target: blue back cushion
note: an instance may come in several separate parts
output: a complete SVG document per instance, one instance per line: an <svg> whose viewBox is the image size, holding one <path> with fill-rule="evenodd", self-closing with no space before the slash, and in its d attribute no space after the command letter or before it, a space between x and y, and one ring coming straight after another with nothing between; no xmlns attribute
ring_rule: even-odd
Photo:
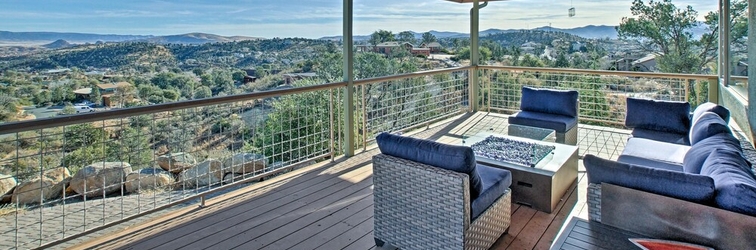
<svg viewBox="0 0 756 250"><path fill-rule="evenodd" d="M700 141L691 147L685 155L683 161L683 172L690 173L699 174L708 156L717 148L725 148L737 151L742 151L740 142L731 134L721 133L709 137Z"/></svg>
<svg viewBox="0 0 756 250"><path fill-rule="evenodd" d="M743 158L740 152L727 149L715 149L708 157L703 166L700 174L711 176L714 180L717 194L715 198L715 202L720 208L753 216L756 216L756 181L750 169L750 163Z"/></svg>
<svg viewBox="0 0 756 250"><path fill-rule="evenodd" d="M474 153L470 147L444 144L428 140L419 139L386 133L381 133L376 137L376 141L381 152L384 154L417 162L469 175L471 200L475 200L479 196L482 191L481 177L476 169L476 163Z"/></svg>
<svg viewBox="0 0 756 250"><path fill-rule="evenodd" d="M713 135L724 133L730 134L732 133L729 127L725 121L721 117L715 113L711 112L705 112L697 118L691 126L691 129L689 134L690 140L690 144L694 145L700 141L709 137Z"/></svg>
<svg viewBox="0 0 756 250"><path fill-rule="evenodd" d="M520 104L520 109L524 111L530 111L562 115L572 117L577 117L578 115L577 105L578 99L578 92L573 90L563 90L539 89L522 86L522 96Z"/></svg>
<svg viewBox="0 0 756 250"><path fill-rule="evenodd" d="M627 110L625 124L628 127L654 130L684 134L688 134L690 126L690 116L689 118L690 107L689 103L685 102L663 101L627 97Z"/></svg>
<svg viewBox="0 0 756 250"><path fill-rule="evenodd" d="M726 108L722 106L710 102L706 102L706 103L701 104L694 110L692 119L690 121L695 122L703 113L708 112L712 112L720 116L725 122L726 123L728 123L730 118L730 111Z"/></svg>
<svg viewBox="0 0 756 250"><path fill-rule="evenodd" d="M714 181L708 176L687 173L632 165L599 158L588 153L584 158L584 163L590 183L607 183L675 198L700 203L709 203L713 198L715 193L714 186Z"/></svg>

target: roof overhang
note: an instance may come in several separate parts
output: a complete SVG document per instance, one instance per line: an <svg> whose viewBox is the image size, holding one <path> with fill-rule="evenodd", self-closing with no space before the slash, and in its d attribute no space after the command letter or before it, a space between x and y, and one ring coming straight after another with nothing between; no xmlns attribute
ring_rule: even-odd
<svg viewBox="0 0 756 250"><path fill-rule="evenodd" d="M473 0L445 0L448 1L460 3L471 3L475 1ZM483 2L496 1L507 1L505 0L479 0L479 2Z"/></svg>

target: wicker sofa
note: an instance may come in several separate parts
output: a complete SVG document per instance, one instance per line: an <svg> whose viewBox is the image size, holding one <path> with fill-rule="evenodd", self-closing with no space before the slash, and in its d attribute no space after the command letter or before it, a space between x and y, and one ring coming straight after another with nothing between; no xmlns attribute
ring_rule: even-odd
<svg viewBox="0 0 756 250"><path fill-rule="evenodd" d="M520 111L508 117L508 124L514 124L535 127L551 129L555 131L556 135L556 142L571 145L577 145L578 121L578 92L573 90L559 90L534 88L523 86L520 107Z"/></svg>
<svg viewBox="0 0 756 250"><path fill-rule="evenodd" d="M477 165L472 150L468 147L448 145L420 139L382 133L375 139L382 153L373 157L374 211L374 234L377 247L387 244L403 249L488 249L508 229L511 215L511 173L506 170Z"/></svg>
<svg viewBox="0 0 756 250"><path fill-rule="evenodd" d="M633 128L633 137L629 139L624 150L616 162L591 155L586 155L583 162L586 168L589 184L587 198L590 219L622 229L656 238L689 242L713 247L717 249L750 249L756 246L756 181L753 174L751 165L743 156L740 143L733 135L726 121L729 117L729 110L712 103L701 104L690 116L688 103L658 101L628 98L626 126Z"/></svg>

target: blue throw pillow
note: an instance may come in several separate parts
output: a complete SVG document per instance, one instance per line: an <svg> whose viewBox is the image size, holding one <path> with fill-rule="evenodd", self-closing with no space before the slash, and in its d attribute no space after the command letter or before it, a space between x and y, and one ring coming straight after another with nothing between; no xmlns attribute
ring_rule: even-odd
<svg viewBox="0 0 756 250"><path fill-rule="evenodd" d="M531 111L545 113L562 115L572 117L578 117L578 112L577 108L578 100L578 92L573 90L564 90L540 89L522 86L522 96L520 104L520 109L524 111Z"/></svg>
<svg viewBox="0 0 756 250"><path fill-rule="evenodd" d="M388 155L413 161L469 175L471 201L476 199L482 191L481 177L476 169L476 162L474 154L470 147L444 144L428 140L419 139L386 133L381 133L375 138L381 153Z"/></svg>
<svg viewBox="0 0 756 250"><path fill-rule="evenodd" d="M732 134L722 133L721 134L717 134L702 140L693 145L684 156L683 163L683 171L687 173L699 174L708 156L717 148L723 148L730 149L735 151L742 152L741 144Z"/></svg>
<svg viewBox="0 0 756 250"><path fill-rule="evenodd" d="M664 101L633 98L628 96L627 101L627 109L625 121L625 125L630 128L637 128L646 129L683 134L688 134L690 126L690 119L689 115L690 109L690 104L686 102Z"/></svg>
<svg viewBox="0 0 756 250"><path fill-rule="evenodd" d="M715 198L716 204L721 208L728 210L753 216L756 216L756 179L750 169L750 163L742 157L740 152L724 149L715 149L706 160L700 174L708 175L713 178L717 194Z"/></svg>
<svg viewBox="0 0 756 250"><path fill-rule="evenodd" d="M607 183L666 196L698 203L709 203L713 198L715 193L714 188L714 182L711 178L707 176L641 166L632 165L599 158L593 155L588 154L584 157L583 161L587 174L589 183Z"/></svg>
<svg viewBox="0 0 756 250"><path fill-rule="evenodd" d="M694 122L691 126L690 132L689 134L690 144L694 145L700 141L709 137L716 134L725 133L730 134L732 133L729 127L725 121L721 117L715 113L711 112L703 112Z"/></svg>
<svg viewBox="0 0 756 250"><path fill-rule="evenodd" d="M730 111L726 108L722 106L709 102L701 104L695 108L691 121L694 123L703 113L707 112L711 112L715 113L721 117L727 124L730 118Z"/></svg>

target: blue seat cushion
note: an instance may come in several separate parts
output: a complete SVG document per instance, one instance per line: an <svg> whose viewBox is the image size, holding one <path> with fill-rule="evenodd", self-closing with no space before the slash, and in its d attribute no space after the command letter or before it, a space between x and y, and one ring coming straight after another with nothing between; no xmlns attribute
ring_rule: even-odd
<svg viewBox="0 0 756 250"><path fill-rule="evenodd" d="M637 128L632 130L631 134L632 134L633 138L643 138L658 141L676 144L683 145L690 145L689 140L689 136L687 133L685 134L666 132L661 131L644 129Z"/></svg>
<svg viewBox="0 0 756 250"><path fill-rule="evenodd" d="M683 166L684 158L690 147L683 145L667 143L641 138L637 138L633 137L628 140L624 149L617 161L620 162L635 165L671 170L681 172L683 171Z"/></svg>
<svg viewBox="0 0 756 250"><path fill-rule="evenodd" d="M577 125L578 119L577 117L573 117L561 115L544 113L529 111L521 111L508 117L508 122L511 124L515 124L534 127L552 129L559 133L564 133Z"/></svg>
<svg viewBox="0 0 756 250"><path fill-rule="evenodd" d="M466 174L469 176L471 201L478 198L482 190L481 178L476 169L476 163L474 153L470 147L444 144L428 140L419 139L386 133L381 133L375 138L381 153L388 155L413 161L428 165Z"/></svg>
<svg viewBox="0 0 756 250"><path fill-rule="evenodd" d="M728 210L753 216L756 216L756 179L750 169L751 167L749 162L743 158L740 152L727 149L715 149L707 158L701 171L701 174L707 175L713 178L717 194L715 200L718 207Z"/></svg>
<svg viewBox="0 0 756 250"><path fill-rule="evenodd" d="M690 104L686 102L665 101L645 99L641 99L629 97L627 99L627 109L625 123L627 127L653 130L683 134L688 134L690 126Z"/></svg>
<svg viewBox="0 0 756 250"><path fill-rule="evenodd" d="M735 151L742 152L742 148L740 142L731 134L722 133L708 137L691 146L683 159L683 168L685 172L699 174L706 160L713 151L718 148L723 148L730 149Z"/></svg>
<svg viewBox="0 0 756 250"><path fill-rule="evenodd" d="M693 115L691 121L694 122L705 112L711 112L715 113L721 117L727 124L730 118L730 111L726 108L711 102L707 102L700 105L694 109Z"/></svg>
<svg viewBox="0 0 756 250"><path fill-rule="evenodd" d="M569 90L540 89L523 86L522 89L522 96L520 104L520 109L524 111L529 111L561 115L571 117L578 117L578 91Z"/></svg>
<svg viewBox="0 0 756 250"><path fill-rule="evenodd" d="M473 221L475 219L492 205L496 200L507 192L512 183L512 176L510 171L503 169L491 167L483 165L477 165L476 169L481 177L483 191L477 199L472 200L471 209L471 217Z"/></svg>
<svg viewBox="0 0 756 250"><path fill-rule="evenodd" d="M732 133L729 127L725 121L721 117L715 113L711 112L704 112L692 123L690 133L690 140L691 146L702 140L716 134L725 133L731 134Z"/></svg>
<svg viewBox="0 0 756 250"><path fill-rule="evenodd" d="M589 183L607 183L666 196L698 203L707 204L711 203L715 195L714 180L708 176L639 166L617 162L600 158L593 155L587 154L583 160L587 173Z"/></svg>

